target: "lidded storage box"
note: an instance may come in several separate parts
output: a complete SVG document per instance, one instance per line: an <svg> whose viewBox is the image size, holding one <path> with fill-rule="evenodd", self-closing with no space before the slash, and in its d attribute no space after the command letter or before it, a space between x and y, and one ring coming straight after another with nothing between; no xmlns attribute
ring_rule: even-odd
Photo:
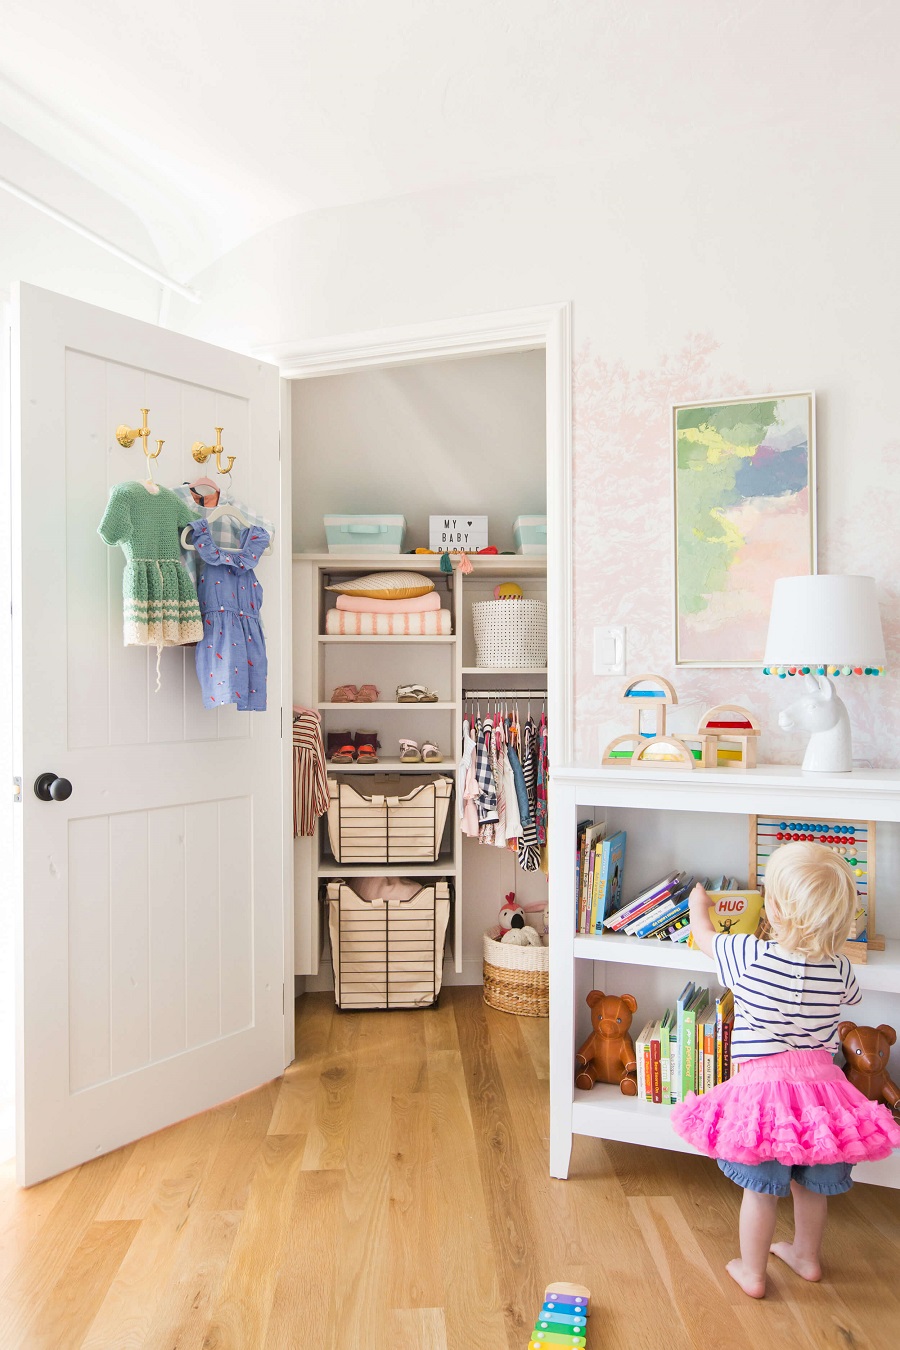
<svg viewBox="0 0 900 1350"><path fill-rule="evenodd" d="M453 786L452 780L446 776L430 774L421 778L397 775L348 780L329 777L330 800L327 818L330 846L338 863L432 863L437 861Z"/></svg>
<svg viewBox="0 0 900 1350"><path fill-rule="evenodd" d="M547 515L519 515L514 524L513 531L516 550L520 555L547 555Z"/></svg>
<svg viewBox="0 0 900 1350"><path fill-rule="evenodd" d="M507 670L523 670L543 668L547 666L547 614L546 601L521 598L472 602L472 615L477 667Z"/></svg>
<svg viewBox="0 0 900 1350"><path fill-rule="evenodd" d="M449 886L445 880L428 879L408 900L380 896L364 901L346 881L330 881L327 890L336 1005L341 1009L404 1008L427 1007L436 1002L441 987L444 941L449 915ZM395 888L397 878L384 880L387 888ZM372 884L378 879L366 878Z"/></svg>
<svg viewBox="0 0 900 1350"><path fill-rule="evenodd" d="M329 553L345 555L398 554L402 551L406 527L405 517L401 515L327 515L323 517Z"/></svg>

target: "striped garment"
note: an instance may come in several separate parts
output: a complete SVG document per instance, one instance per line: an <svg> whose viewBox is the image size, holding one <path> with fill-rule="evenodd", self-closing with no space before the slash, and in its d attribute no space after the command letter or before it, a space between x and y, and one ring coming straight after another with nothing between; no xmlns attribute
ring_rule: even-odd
<svg viewBox="0 0 900 1350"><path fill-rule="evenodd" d="M720 982L734 992L735 1016L731 1047L732 1061L758 1058L797 1049L825 1049L834 1054L839 1045L838 1028L843 1006L860 1003L862 995L847 957L840 955L818 962L807 961L802 955L782 949L776 942L762 941L747 934L729 935L720 933L714 937L713 952Z"/></svg>
<svg viewBox="0 0 900 1350"><path fill-rule="evenodd" d="M293 727L293 783L294 791L293 812L294 836L314 836L318 818L328 811L329 797L324 748L319 720L312 711L294 712Z"/></svg>
<svg viewBox="0 0 900 1350"><path fill-rule="evenodd" d="M450 610L444 609L427 612L399 612L388 614L356 613L343 610L331 609L326 612L326 635L418 636L449 636L452 631Z"/></svg>

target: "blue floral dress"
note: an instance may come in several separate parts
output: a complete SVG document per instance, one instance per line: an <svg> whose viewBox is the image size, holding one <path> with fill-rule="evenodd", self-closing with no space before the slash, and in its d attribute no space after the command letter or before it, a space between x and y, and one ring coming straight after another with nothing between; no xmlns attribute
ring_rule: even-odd
<svg viewBox="0 0 900 1350"><path fill-rule="evenodd" d="M239 548L220 548L212 538L207 520L192 524L192 542L204 566L197 585L197 592L204 633L196 647L196 667L205 706L209 708L232 703L242 710L261 711L266 709L267 659L260 617L263 592L254 569L269 540L269 533L259 525L243 529Z"/></svg>

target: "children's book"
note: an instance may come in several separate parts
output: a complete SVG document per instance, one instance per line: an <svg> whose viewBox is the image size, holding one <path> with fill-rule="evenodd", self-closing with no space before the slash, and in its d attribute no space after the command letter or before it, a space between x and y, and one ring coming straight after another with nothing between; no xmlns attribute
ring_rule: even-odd
<svg viewBox="0 0 900 1350"><path fill-rule="evenodd" d="M582 932L581 923L583 911L583 891L582 886L585 855L585 836L587 829L594 823L588 819L578 823L576 831L575 895L575 923L577 932Z"/></svg>
<svg viewBox="0 0 900 1350"><path fill-rule="evenodd" d="M650 1020L645 1025L640 1034L635 1041L635 1057L637 1064L637 1083L638 1091L637 1095L639 1100L650 1100L649 1047L654 1021Z"/></svg>
<svg viewBox="0 0 900 1350"><path fill-rule="evenodd" d="M676 1037L678 1048L678 1058L676 1078L677 1100L683 1100L685 1073L684 1069L686 1030L686 1024L685 1015L687 1006L693 996L696 986L690 981L680 993L676 1001Z"/></svg>
<svg viewBox="0 0 900 1350"><path fill-rule="evenodd" d="M625 856L626 836L625 831L618 831L608 839L604 839L599 859L600 872L596 908L596 923L591 931L598 932L602 927L603 921L615 910L621 906Z"/></svg>
<svg viewBox="0 0 900 1350"><path fill-rule="evenodd" d="M667 1105L671 1104L671 1034L672 1012L667 1009L660 1022L660 1054L661 1076L661 1098L662 1104Z"/></svg>
<svg viewBox="0 0 900 1350"><path fill-rule="evenodd" d="M698 1014L705 1006L708 999L708 990L695 987L692 996L684 1011L684 1027L682 1063L682 1082L683 1098L690 1091L697 1091L698 1083L697 1026Z"/></svg>
<svg viewBox="0 0 900 1350"><path fill-rule="evenodd" d="M580 823L578 827L579 847L578 878L577 929L578 933L586 933L589 913L590 897L590 864L592 859L594 842L605 830L605 824L596 825L591 819Z"/></svg>
<svg viewBox="0 0 900 1350"><path fill-rule="evenodd" d="M671 873L660 881L655 883L632 901L617 911L611 912L603 921L605 927L616 930L624 927L646 909L652 909L676 884L681 874Z"/></svg>
<svg viewBox="0 0 900 1350"><path fill-rule="evenodd" d="M734 1010L734 996L732 991L728 988L716 1002L716 1083L726 1082L724 1055L724 1029L726 1021L733 1020Z"/></svg>
<svg viewBox="0 0 900 1350"><path fill-rule="evenodd" d="M654 1024L651 1035L651 1098L654 1104L662 1104L662 1073L661 1050L661 1021L657 1020Z"/></svg>
<svg viewBox="0 0 900 1350"><path fill-rule="evenodd" d="M708 1092L716 1085L717 1049L716 1041L717 1035L717 1026L716 1021L717 1011L715 1002L710 1002L705 1010L703 1026L703 1074L702 1079L704 1092Z"/></svg>
<svg viewBox="0 0 900 1350"><path fill-rule="evenodd" d="M681 1086L678 1036L674 1017L673 1017L669 1035L670 1053L670 1085L671 1103L677 1103L680 1099L680 1090Z"/></svg>
<svg viewBox="0 0 900 1350"><path fill-rule="evenodd" d="M759 891L751 890L731 890L715 889L709 892L712 903L709 909L710 919L717 932L729 934L755 934L759 925L763 904L763 898ZM693 947L696 943L692 941L688 944Z"/></svg>
<svg viewBox="0 0 900 1350"><path fill-rule="evenodd" d="M731 1044L734 1025L734 1012L733 1007L723 1023L723 1045L722 1054L723 1066L722 1070L723 1076L722 1081L727 1081L731 1076L732 1067L731 1058Z"/></svg>

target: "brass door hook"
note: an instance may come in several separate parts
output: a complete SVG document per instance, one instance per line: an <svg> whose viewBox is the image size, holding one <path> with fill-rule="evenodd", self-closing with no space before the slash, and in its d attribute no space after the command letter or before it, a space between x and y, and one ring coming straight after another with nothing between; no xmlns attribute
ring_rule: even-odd
<svg viewBox="0 0 900 1350"><path fill-rule="evenodd" d="M155 452L150 452L148 448L148 440L151 434L147 424L149 409L141 408L142 424L140 428L133 428L125 424L118 425L116 432L116 439L123 448L131 448L137 439L141 438L143 452L148 461L148 472L149 470L149 461L158 458L165 442L161 439L157 439L157 448Z"/></svg>
<svg viewBox="0 0 900 1350"><path fill-rule="evenodd" d="M200 441L196 441L192 447L192 457L198 464L204 464L211 456L215 456L216 464L216 471L221 474L230 474L237 456L227 455L227 465L223 469L222 458L224 452L221 442L223 427L215 427L216 437L215 445L209 446Z"/></svg>

